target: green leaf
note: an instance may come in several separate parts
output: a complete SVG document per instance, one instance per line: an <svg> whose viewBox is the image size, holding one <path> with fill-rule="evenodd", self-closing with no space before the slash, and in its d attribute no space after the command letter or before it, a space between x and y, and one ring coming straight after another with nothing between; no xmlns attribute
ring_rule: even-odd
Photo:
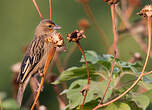
<svg viewBox="0 0 152 110"><path fill-rule="evenodd" d="M129 72L123 72L125 73L121 73L124 74L120 77L119 86L118 87L119 91L123 92L124 91L130 87L137 78L134 74L132 74ZM136 91L136 89L139 87L137 86L131 90Z"/></svg>
<svg viewBox="0 0 152 110"><path fill-rule="evenodd" d="M67 94L67 98L69 99L69 103L70 109L72 109L82 104L83 98L82 94L80 92L87 84L87 80L77 80L75 81L70 85L69 90L66 94ZM85 103L86 103L96 100L100 98L102 98L103 95L105 91L105 89L107 85L107 81L98 82L92 81L91 80L90 89L88 92ZM110 97L112 93L113 85L114 84L113 81L112 81L108 91L107 93L104 101L105 101Z"/></svg>
<svg viewBox="0 0 152 110"><path fill-rule="evenodd" d="M97 55L97 53L93 51L88 50L84 52L86 53L85 54L87 62L91 62L93 64L97 63L101 58L101 56ZM81 62L85 62L84 57L83 59L83 55L80 61Z"/></svg>
<svg viewBox="0 0 152 110"><path fill-rule="evenodd" d="M113 103L109 105L103 110L118 110L118 106L117 108L116 104Z"/></svg>
<svg viewBox="0 0 152 110"><path fill-rule="evenodd" d="M130 106L128 104L124 103L120 103L118 109L119 110L131 110Z"/></svg>
<svg viewBox="0 0 152 110"><path fill-rule="evenodd" d="M101 56L96 53L96 52L88 50L89 51L85 51L85 54L87 62L91 62L93 64L99 63L100 64L103 66L104 66L109 69L111 68L111 65L113 57L114 56L110 55L106 54L108 55L104 54L101 58ZM80 61L81 62L85 62L83 56L82 57Z"/></svg>
<svg viewBox="0 0 152 110"><path fill-rule="evenodd" d="M150 99L151 103L152 101L152 90L150 90L142 94L145 95Z"/></svg>
<svg viewBox="0 0 152 110"><path fill-rule="evenodd" d="M113 103L109 105L103 110L131 110L130 106L128 104L124 103Z"/></svg>
<svg viewBox="0 0 152 110"><path fill-rule="evenodd" d="M2 101L1 107L6 110L19 110L19 106L18 105L14 99L9 99Z"/></svg>
<svg viewBox="0 0 152 110"><path fill-rule="evenodd" d="M72 67L64 71L55 82L51 83L54 84L58 84L64 81L67 81L73 79L78 78L82 77L80 78L85 77L86 78L87 77L86 66L84 65L80 67ZM88 64L89 71L91 76L94 72L95 74L95 67L94 66L90 64L89 66Z"/></svg>
<svg viewBox="0 0 152 110"><path fill-rule="evenodd" d="M141 94L140 95L134 94L136 95L132 95L132 101L134 101L138 107L142 108L143 110L147 110L146 109L150 103L150 99L145 95Z"/></svg>

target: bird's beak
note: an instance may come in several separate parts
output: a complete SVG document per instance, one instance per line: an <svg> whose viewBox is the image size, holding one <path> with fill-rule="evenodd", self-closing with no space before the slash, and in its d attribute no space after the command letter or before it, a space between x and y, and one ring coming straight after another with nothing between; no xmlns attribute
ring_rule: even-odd
<svg viewBox="0 0 152 110"><path fill-rule="evenodd" d="M57 25L56 25L52 28L55 30L61 29L61 26Z"/></svg>

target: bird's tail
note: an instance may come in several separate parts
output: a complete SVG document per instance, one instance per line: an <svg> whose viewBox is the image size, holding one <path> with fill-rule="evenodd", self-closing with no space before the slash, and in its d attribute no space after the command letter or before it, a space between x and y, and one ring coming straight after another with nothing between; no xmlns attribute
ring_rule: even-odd
<svg viewBox="0 0 152 110"><path fill-rule="evenodd" d="M29 74L28 78L24 81L24 83L19 84L19 87L17 97L17 102L19 105L20 106L21 106L24 92L26 88L31 76Z"/></svg>

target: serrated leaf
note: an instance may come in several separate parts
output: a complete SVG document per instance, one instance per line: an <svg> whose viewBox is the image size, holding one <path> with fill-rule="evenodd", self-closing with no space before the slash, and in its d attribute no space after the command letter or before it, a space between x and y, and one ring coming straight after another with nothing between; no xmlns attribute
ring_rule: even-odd
<svg viewBox="0 0 152 110"><path fill-rule="evenodd" d="M136 94L132 96L132 101L134 101L138 107L142 108L143 110L147 110L146 109L150 103L150 99L145 95L142 94L138 95Z"/></svg>
<svg viewBox="0 0 152 110"><path fill-rule="evenodd" d="M84 65L80 67L72 67L64 71L55 82L51 83L54 84L58 84L64 81L66 81L77 78L84 77L86 78L87 77L86 66ZM95 69L93 65L88 65L89 71L91 76L93 73L95 73Z"/></svg>
<svg viewBox="0 0 152 110"><path fill-rule="evenodd" d="M82 104L83 98L82 94L80 92L87 84L87 80L77 80L73 82L69 88L69 91L67 93L67 98L69 99L69 103L70 109L72 109ZM107 81L98 82L92 81L91 80L90 89L87 95L85 103L87 103L93 101L97 99L102 98L103 95L106 87L107 85ZM111 95L113 87L113 83L112 81L109 89L107 93L104 101L106 101Z"/></svg>
<svg viewBox="0 0 152 110"><path fill-rule="evenodd" d="M91 62L93 64L97 63L101 58L101 56L97 55L97 53L93 51L88 50L84 52L86 53L85 54L87 62ZM84 57L83 59L83 55L80 61L81 62L85 62Z"/></svg>
<svg viewBox="0 0 152 110"><path fill-rule="evenodd" d="M130 74L129 72L124 72L122 76L121 75L119 83L120 87L117 89L124 91L130 87L137 78L134 74ZM137 85L136 87L131 90L136 90L137 88L136 89Z"/></svg>
<svg viewBox="0 0 152 110"><path fill-rule="evenodd" d="M122 69L127 71L128 70L129 71L130 70L135 73L139 73L137 69L137 68L141 67L141 64L139 62L133 63L121 61L119 61L119 63Z"/></svg>

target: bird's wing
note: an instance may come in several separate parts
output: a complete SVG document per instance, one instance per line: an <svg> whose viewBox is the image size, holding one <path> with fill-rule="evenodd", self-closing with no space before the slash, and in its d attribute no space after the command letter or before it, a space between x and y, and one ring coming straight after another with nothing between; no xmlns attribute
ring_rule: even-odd
<svg viewBox="0 0 152 110"><path fill-rule="evenodd" d="M38 37L34 39L30 45L25 55L21 65L20 73L17 80L19 83L24 83L24 82L28 76L37 65L40 61L44 53L44 41L39 37Z"/></svg>
<svg viewBox="0 0 152 110"><path fill-rule="evenodd" d="M31 76L32 76L32 73L31 73L33 69L37 66L44 54L44 41L40 38L35 38L30 45L25 55L21 65L20 73L17 80L19 83L19 87L17 97L17 101L20 106L21 106L22 101L24 92L27 85L29 81Z"/></svg>

